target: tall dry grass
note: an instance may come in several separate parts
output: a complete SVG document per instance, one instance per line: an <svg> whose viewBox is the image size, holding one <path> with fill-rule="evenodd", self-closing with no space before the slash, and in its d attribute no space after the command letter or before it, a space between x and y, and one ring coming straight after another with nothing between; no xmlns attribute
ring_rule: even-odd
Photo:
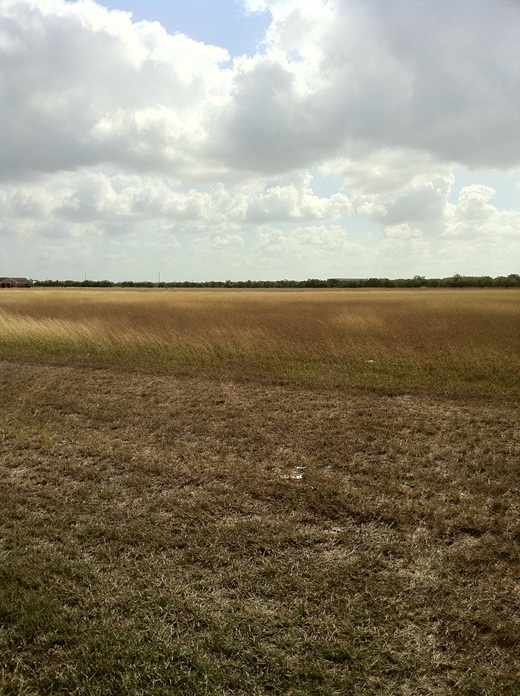
<svg viewBox="0 0 520 696"><path fill-rule="evenodd" d="M7 291L0 294L0 357L43 361L157 371L225 373L238 376L390 391L422 390L445 394L516 396L520 393L520 291L512 290L394 290L347 291L305 290L290 291L63 289L34 289L27 291Z"/></svg>

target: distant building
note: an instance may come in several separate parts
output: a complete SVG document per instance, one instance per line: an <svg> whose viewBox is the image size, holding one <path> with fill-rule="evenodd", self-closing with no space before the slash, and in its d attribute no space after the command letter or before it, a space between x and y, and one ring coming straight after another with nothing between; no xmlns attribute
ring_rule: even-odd
<svg viewBox="0 0 520 696"><path fill-rule="evenodd" d="M26 278L20 278L2 277L0 280L0 288L16 288L31 287L31 282Z"/></svg>

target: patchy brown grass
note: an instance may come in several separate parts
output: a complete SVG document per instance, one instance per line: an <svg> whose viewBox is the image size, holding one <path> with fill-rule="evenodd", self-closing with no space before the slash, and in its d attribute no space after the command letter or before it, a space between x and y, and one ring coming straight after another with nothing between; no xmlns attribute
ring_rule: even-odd
<svg viewBox="0 0 520 696"><path fill-rule="evenodd" d="M238 359L212 373L207 362L198 374L172 362L152 370L149 363L84 364L84 355L33 353L1 360L0 467L0 695L69 694L188 694L449 695L494 696L520 694L519 661L520 429L517 392L495 388L489 375L487 387L460 398L426 390L424 382L407 389L369 382L366 390L325 380L280 378L275 371L240 373ZM479 329L494 346L487 332L501 312L503 337L515 311L498 307ZM17 313L0 298L11 321Z"/></svg>

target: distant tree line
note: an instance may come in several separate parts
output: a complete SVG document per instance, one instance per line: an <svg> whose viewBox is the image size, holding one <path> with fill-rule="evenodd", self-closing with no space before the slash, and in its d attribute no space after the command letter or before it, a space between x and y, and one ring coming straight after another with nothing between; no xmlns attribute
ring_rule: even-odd
<svg viewBox="0 0 520 696"><path fill-rule="evenodd" d="M65 280L32 280L32 286L49 287L93 287L152 288L156 287L165 288L418 288L422 287L431 288L475 288L492 287L503 288L520 287L520 274L493 277L489 276L467 276L457 274L444 278L428 278L417 275L409 279L369 278L339 278L298 280L254 281L250 280L242 281L207 281L203 282L185 281L162 282L140 281L132 281L114 282L107 280L85 280L81 281Z"/></svg>

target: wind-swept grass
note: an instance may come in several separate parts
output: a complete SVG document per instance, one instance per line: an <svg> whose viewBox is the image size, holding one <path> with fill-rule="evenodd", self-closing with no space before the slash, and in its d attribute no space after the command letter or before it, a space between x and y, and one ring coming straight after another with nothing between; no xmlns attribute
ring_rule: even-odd
<svg viewBox="0 0 520 696"><path fill-rule="evenodd" d="M520 390L520 292L513 290L443 291L202 291L73 290L69 289L3 293L0 297L0 355L66 363L172 372L225 373L237 378L252 376L261 379L394 391L421 390L443 394L517 395Z"/></svg>

